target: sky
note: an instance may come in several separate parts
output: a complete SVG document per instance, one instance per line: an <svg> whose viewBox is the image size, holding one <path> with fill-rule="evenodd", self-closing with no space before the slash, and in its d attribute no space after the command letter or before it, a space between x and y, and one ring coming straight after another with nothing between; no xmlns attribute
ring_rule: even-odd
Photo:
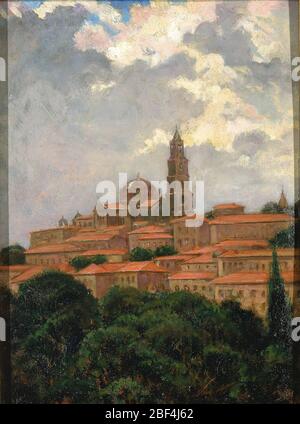
<svg viewBox="0 0 300 424"><path fill-rule="evenodd" d="M150 180L166 179L167 171L168 145L177 124L184 140L191 178L205 180L205 209L209 210L215 203L235 201L244 204L248 211L258 210L265 202L278 199L283 186L291 203L293 199L293 123L290 66L288 5L286 1L127 1L76 1L21 1L9 3L9 153L10 175L10 240L28 245L29 231L54 226L62 215L69 219L78 211L89 214L97 201L96 186L99 181L109 179L116 181L119 172L127 172L130 178L138 173Z"/></svg>

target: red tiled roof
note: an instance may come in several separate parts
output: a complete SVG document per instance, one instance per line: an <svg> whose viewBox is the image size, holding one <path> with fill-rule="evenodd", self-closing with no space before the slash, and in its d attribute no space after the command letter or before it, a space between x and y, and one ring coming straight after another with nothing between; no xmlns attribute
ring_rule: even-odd
<svg viewBox="0 0 300 424"><path fill-rule="evenodd" d="M245 207L239 204L233 203L226 203L224 204L218 204L213 207L213 209L232 209L243 208Z"/></svg>
<svg viewBox="0 0 300 424"><path fill-rule="evenodd" d="M173 236L171 234L163 233L154 233L145 235L139 237L138 240L144 240L161 239L173 239Z"/></svg>
<svg viewBox="0 0 300 424"><path fill-rule="evenodd" d="M76 246L75 246L69 243L58 243L60 244L45 245L32 248L26 250L25 254L50 253L71 252L72 252L81 250Z"/></svg>
<svg viewBox="0 0 300 424"><path fill-rule="evenodd" d="M123 255L129 252L125 249L95 249L93 250L88 250L81 253L80 256L88 256L107 255Z"/></svg>
<svg viewBox="0 0 300 424"><path fill-rule="evenodd" d="M271 257L272 255L272 249L254 249L250 250L234 250L223 253L220 257L235 257L265 257L263 256ZM285 256L291 257L300 255L300 249L286 248L281 248L276 250L279 257L281 256Z"/></svg>
<svg viewBox="0 0 300 424"><path fill-rule="evenodd" d="M79 234L70 238L65 241L69 242L73 242L98 241L104 241L111 240L114 236L115 238L116 234L104 233L106 234L92 233L87 233L85 234Z"/></svg>
<svg viewBox="0 0 300 424"><path fill-rule="evenodd" d="M190 255L178 254L180 255L173 255L163 256L159 256L155 258L155 261L185 261L193 257Z"/></svg>
<svg viewBox="0 0 300 424"><path fill-rule="evenodd" d="M269 245L268 241L264 240L243 240L238 239L234 240L227 240L220 242L215 246L223 248L225 249L228 248L235 249L233 248L237 246L240 247L259 247L263 248L264 247L268 247Z"/></svg>
<svg viewBox="0 0 300 424"><path fill-rule="evenodd" d="M127 272L163 272L167 273L168 271L161 267L150 261L144 261L140 262L134 262L112 263L107 263L99 265L92 264L78 272L77 275L89 275L106 273Z"/></svg>
<svg viewBox="0 0 300 424"><path fill-rule="evenodd" d="M255 214L251 214L229 215L225 215L219 216L209 221L209 225L222 224L228 224L249 223L257 223L280 222L285 222L294 220L290 215L286 214L264 214L259 213Z"/></svg>
<svg viewBox="0 0 300 424"><path fill-rule="evenodd" d="M30 279L36 275L39 274L44 271L51 270L56 270L67 273L72 273L74 272L74 268L68 264L58 264L60 265L38 266L40 265L31 266L29 269L15 277L11 280L11 284L17 284L22 283Z"/></svg>
<svg viewBox="0 0 300 424"><path fill-rule="evenodd" d="M113 273L117 271L123 266L124 266L124 262L119 262L121 263L107 263L98 265L96 264L92 264L83 269L79 271L76 275L94 275L108 273Z"/></svg>
<svg viewBox="0 0 300 424"><path fill-rule="evenodd" d="M204 254L199 256L193 257L190 259L184 262L184 266L186 264L196 264L207 263L211 263L213 262L213 258L211 253L209 254Z"/></svg>
<svg viewBox="0 0 300 424"><path fill-rule="evenodd" d="M169 271L164 268L159 266L153 262L149 261L143 261L139 262L128 262L118 271L121 272L138 272L143 271L152 272L162 272L166 273Z"/></svg>
<svg viewBox="0 0 300 424"><path fill-rule="evenodd" d="M199 279L200 280L213 280L214 276L215 278L215 273L211 272L178 272L169 276L169 280L195 280Z"/></svg>
<svg viewBox="0 0 300 424"><path fill-rule="evenodd" d="M167 228L162 226L148 225L150 226L141 227L134 230L128 233L129 234L141 234L160 233L164 233L168 232Z"/></svg>
<svg viewBox="0 0 300 424"><path fill-rule="evenodd" d="M187 220L195 219L196 218L196 214L192 214L192 215L183 216L181 217L175 218L169 222L173 223L172 224L180 222ZM204 217L203 220L203 222L208 222L208 219Z"/></svg>
<svg viewBox="0 0 300 424"><path fill-rule="evenodd" d="M229 274L228 275L216 278L211 282L214 284L221 285L226 284L230 285L231 284L265 284L269 281L270 276L268 272L239 272L235 273ZM293 272L283 272L282 277L286 283L299 282L300 280L300 274L298 273L294 274Z"/></svg>
<svg viewBox="0 0 300 424"><path fill-rule="evenodd" d="M32 267L32 265L26 264L20 264L16 265L1 265L0 268L0 272L3 271L20 272L24 271Z"/></svg>
<svg viewBox="0 0 300 424"><path fill-rule="evenodd" d="M212 253L219 251L221 252L225 250L223 249L222 249L216 245L208 245L210 246L201 247L197 247L186 251L182 251L182 254L191 255L199 255L203 254Z"/></svg>

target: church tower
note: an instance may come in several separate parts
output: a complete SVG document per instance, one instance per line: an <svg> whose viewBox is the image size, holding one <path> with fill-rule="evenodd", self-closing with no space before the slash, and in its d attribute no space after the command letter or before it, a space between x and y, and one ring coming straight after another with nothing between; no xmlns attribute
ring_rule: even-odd
<svg viewBox="0 0 300 424"><path fill-rule="evenodd" d="M282 190L280 198L278 204L279 208L283 210L283 209L287 209L288 208L288 204L283 188L282 189Z"/></svg>
<svg viewBox="0 0 300 424"><path fill-rule="evenodd" d="M182 185L182 193L184 188L184 181L189 181L188 164L188 159L186 159L184 152L184 142L182 139L176 126L175 134L170 142L170 156L168 160L168 175L167 180L169 184L175 181L179 181ZM171 189L170 196L171 196L170 201L171 216L174 216L174 194ZM182 205L184 205L184 194L182 200Z"/></svg>

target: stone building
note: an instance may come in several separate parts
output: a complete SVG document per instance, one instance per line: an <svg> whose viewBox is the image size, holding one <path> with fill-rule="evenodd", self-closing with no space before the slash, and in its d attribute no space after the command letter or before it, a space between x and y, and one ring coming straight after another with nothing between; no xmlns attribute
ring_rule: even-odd
<svg viewBox="0 0 300 424"><path fill-rule="evenodd" d="M237 272L214 279L211 283L214 287L215 299L217 302L221 302L225 300L235 300L239 302L243 308L252 310L253 312L262 317L266 316L268 304L268 281L270 277L268 272ZM300 313L300 274L292 272L283 272L282 277L285 283L287 293L294 307L294 315Z"/></svg>
<svg viewBox="0 0 300 424"><path fill-rule="evenodd" d="M214 288L211 284L211 281L215 278L215 273L211 272L180 272L169 275L169 285L171 291L177 291L184 290L200 294L206 297L211 300L215 299L214 298Z"/></svg>
<svg viewBox="0 0 300 424"><path fill-rule="evenodd" d="M33 231L30 234L30 247L35 247L48 244L54 244L63 242L69 238L77 234L78 228L71 226L66 227L61 225L60 227L41 230Z"/></svg>
<svg viewBox="0 0 300 424"><path fill-rule="evenodd" d="M221 276L243 271L250 272L268 272L271 270L272 260L272 249L259 249L257 250L254 249L250 250L228 251L217 257L218 265L218 275ZM299 265L300 249L285 248L283 249L277 249L277 253L280 266L282 272L293 271L299 271Z"/></svg>
<svg viewBox="0 0 300 424"><path fill-rule="evenodd" d="M226 215L239 215L244 213L244 206L234 203L226 203L224 204L219 204L214 206L213 209L213 216L216 217Z"/></svg>
<svg viewBox="0 0 300 424"><path fill-rule="evenodd" d="M151 234L141 235L138 239L138 247L142 247L140 248L155 250L156 248L166 246L173 247L174 243L172 235L168 233L155 233Z"/></svg>
<svg viewBox="0 0 300 424"><path fill-rule="evenodd" d="M27 264L34 265L57 265L67 263L76 256L79 256L82 250L80 247L70 243L61 243L57 244L51 244L43 246L40 246L28 249L25 252L25 259Z"/></svg>
<svg viewBox="0 0 300 424"><path fill-rule="evenodd" d="M187 260L192 258L192 256L181 254L176 254L178 255L162 256L154 258L154 262L158 265L168 270L168 272L173 272L178 271L182 269L181 266Z"/></svg>
<svg viewBox="0 0 300 424"><path fill-rule="evenodd" d="M127 249L127 242L126 238L120 235L113 233L106 233L89 232L85 233L80 233L70 238L65 241L74 245L80 247L81 250L102 249Z"/></svg>
<svg viewBox="0 0 300 424"><path fill-rule="evenodd" d="M117 285L121 287L132 287L149 292L164 291L169 289L167 270L158 266L152 262L147 261L145 262L138 262L116 263L97 265L93 264L78 272L75 276L92 291L97 298L103 297L112 285Z"/></svg>
<svg viewBox="0 0 300 424"><path fill-rule="evenodd" d="M284 214L259 214L225 215L219 216L209 221L210 231L210 243L213 244L219 243L226 240L241 239L263 239L268 240L275 236L280 231L289 227L292 223L293 219L290 215Z"/></svg>
<svg viewBox="0 0 300 424"><path fill-rule="evenodd" d="M181 217L172 220L171 223L173 231L174 241L174 246L177 251L184 251L192 248L204 246L210 244L210 230L208 221L205 217L203 224L198 227L187 227L186 222L187 217ZM191 219L195 219L196 215L193 215L188 218Z"/></svg>
<svg viewBox="0 0 300 424"><path fill-rule="evenodd" d="M81 253L80 252L80 256L86 257L88 258L92 258L96 256L105 256L108 263L118 263L123 262L128 259L128 250L124 249L91 249L93 250L88 250Z"/></svg>
<svg viewBox="0 0 300 424"><path fill-rule="evenodd" d="M169 228L164 225L146 225L148 226L143 226L133 230L128 233L128 239L129 249L130 251L137 247L141 247L139 241L141 237L150 235L155 234L170 234L168 233L168 229Z"/></svg>
<svg viewBox="0 0 300 424"><path fill-rule="evenodd" d="M182 271L195 272L209 272L214 273L215 277L217 274L217 257L216 257L211 253L207 253L209 254L204 254L199 256L195 256L182 263L181 267Z"/></svg>

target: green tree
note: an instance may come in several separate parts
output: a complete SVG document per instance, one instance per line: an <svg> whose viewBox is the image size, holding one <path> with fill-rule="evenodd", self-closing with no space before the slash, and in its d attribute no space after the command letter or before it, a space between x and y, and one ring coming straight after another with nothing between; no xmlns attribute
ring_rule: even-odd
<svg viewBox="0 0 300 424"><path fill-rule="evenodd" d="M156 248L154 255L154 256L158 257L161 256L165 256L174 255L178 252L174 249L174 247L166 245L167 246L161 246Z"/></svg>
<svg viewBox="0 0 300 424"><path fill-rule="evenodd" d="M14 398L17 403L47 403L58 402L62 400L57 394L60 386L67 383L70 371L74 364L75 358L85 333L93 328L97 315L97 301L82 284L71 276L57 271L49 271L36 276L21 285L18 293L12 303L12 337L14 384Z"/></svg>
<svg viewBox="0 0 300 424"><path fill-rule="evenodd" d="M274 248L285 248L294 247L295 243L295 227L296 226L292 225L288 228L280 231L270 240L269 241L270 245Z"/></svg>
<svg viewBox="0 0 300 424"><path fill-rule="evenodd" d="M82 256L78 256L73 258L69 261L70 265L74 267L77 271L78 270L82 269L92 264L102 264L106 262L107 260L105 256L103 255L95 255L97 256L90 257Z"/></svg>
<svg viewBox="0 0 300 424"><path fill-rule="evenodd" d="M291 345L290 329L291 321L291 307L285 291L285 283L281 276L277 254L274 248L272 256L272 268L268 286L269 290L268 313L268 320L270 340L274 344L289 349Z"/></svg>
<svg viewBox="0 0 300 424"><path fill-rule="evenodd" d="M154 256L154 252L150 249L145 249L140 247L136 247L131 251L129 259L131 261L147 261L152 260Z"/></svg>
<svg viewBox="0 0 300 424"><path fill-rule="evenodd" d="M0 261L2 265L9 265L24 264L25 262L25 248L18 244L17 244L6 247L2 249L0 253Z"/></svg>

